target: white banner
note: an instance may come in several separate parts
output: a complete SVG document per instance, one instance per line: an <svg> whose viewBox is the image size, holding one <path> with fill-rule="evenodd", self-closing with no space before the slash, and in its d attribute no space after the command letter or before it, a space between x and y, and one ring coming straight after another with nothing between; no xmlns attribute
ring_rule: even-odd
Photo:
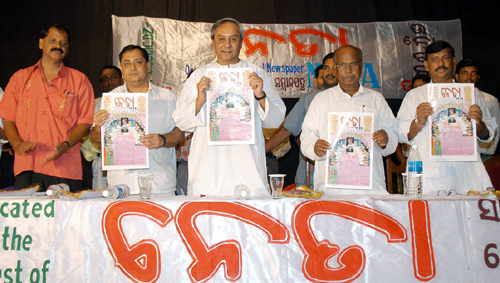
<svg viewBox="0 0 500 283"><path fill-rule="evenodd" d="M65 201L34 197L26 199L2 198L0 202L1 255L0 278L2 282L202 282L214 282L372 282L498 282L500 246L499 201L495 199L482 199L474 197L428 197L424 199L412 200L399 196L323 199L319 201L303 201L296 199L266 200L252 200L241 202L200 199L191 202L187 197L166 198L152 196L154 201L139 201L137 196L121 201L97 200Z"/></svg>
<svg viewBox="0 0 500 283"><path fill-rule="evenodd" d="M424 52L427 45L438 39L447 40L455 49L458 63L462 56L461 20L447 21L417 21L395 22L355 23L274 24L243 24L246 31L240 58L258 64L271 75L282 98L299 97L313 90L314 69L321 64L324 56L343 45L350 44L361 48L363 52L364 67L361 75L362 85L383 93L386 98L402 98L411 87L411 78L418 72L424 72ZM124 46L131 44L139 45L148 50L152 60L151 81L159 86L171 88L178 93L190 69L196 68L216 60L210 37L211 23L189 22L141 16L135 17L118 17L113 15L113 63L119 67L118 54Z"/></svg>

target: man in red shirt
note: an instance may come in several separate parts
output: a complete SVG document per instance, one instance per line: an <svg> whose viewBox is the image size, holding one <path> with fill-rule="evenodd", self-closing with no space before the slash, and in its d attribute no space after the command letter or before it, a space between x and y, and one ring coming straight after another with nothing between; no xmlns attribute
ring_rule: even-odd
<svg viewBox="0 0 500 283"><path fill-rule="evenodd" d="M18 71L11 78L5 92L4 97L0 104L0 117L5 120L5 132L16 153L14 166L15 186L23 188L39 182L45 190L50 184L65 183L69 185L72 191L82 190L82 172L80 156L80 139L88 132L93 120L94 100L93 89L87 77L79 71L64 66L63 60L68 53L69 45L69 31L61 25L55 24L41 32L39 47L42 51L42 59L33 66Z"/></svg>

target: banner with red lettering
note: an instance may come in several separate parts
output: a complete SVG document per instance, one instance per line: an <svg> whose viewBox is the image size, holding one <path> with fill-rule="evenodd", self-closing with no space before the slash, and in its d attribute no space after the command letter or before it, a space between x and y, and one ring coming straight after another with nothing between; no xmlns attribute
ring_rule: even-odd
<svg viewBox="0 0 500 283"><path fill-rule="evenodd" d="M462 59L462 40L460 19L445 21L416 21L394 22L352 23L271 24L244 24L245 34L240 58L254 63L266 70L283 98L299 97L314 90L314 69L321 64L324 56L343 45L350 44L361 48L363 52L363 69L361 75L361 84L380 92L387 98L402 98L411 88L411 79L416 73L425 72L424 63L424 51L428 44L440 39L448 41L455 49L457 60ZM178 93L190 70L216 60L210 37L212 23L189 22L141 16L135 17L118 17L113 15L113 63L119 67L118 55L123 47L130 44L140 45L148 51L152 64L150 73L152 82L159 86L171 88Z"/></svg>
<svg viewBox="0 0 500 283"><path fill-rule="evenodd" d="M492 198L437 196L414 200L400 196L346 197L307 201L292 199L260 199L241 202L203 199L191 200L185 197L169 198L158 196L151 201L139 201L136 196L122 201L99 200L66 201L37 198L22 199L4 198L0 200L0 219L2 258L0 265L0 278L2 282L279 282L496 282L500 278L499 255L500 236L499 200Z"/></svg>

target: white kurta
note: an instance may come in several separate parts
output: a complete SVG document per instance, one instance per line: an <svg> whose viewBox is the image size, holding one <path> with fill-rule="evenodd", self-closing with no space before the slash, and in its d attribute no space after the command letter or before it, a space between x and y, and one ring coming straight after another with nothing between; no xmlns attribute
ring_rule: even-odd
<svg viewBox="0 0 500 283"><path fill-rule="evenodd" d="M189 172L188 195L206 195L229 196L234 195L234 189L239 184L244 184L249 187L253 196L269 195L269 187L267 179L265 152L265 145L262 131L262 127L271 128L278 128L284 118L285 107L271 79L264 70L252 63L240 60L236 65L222 66L214 62L198 68L185 83L177 102L177 109L174 113L173 118L177 127L183 131L194 132L189 157L188 167ZM255 123L255 133L256 141L254 145L226 145L222 146L216 145L209 146L207 139L206 102L199 113L195 116L195 101L198 95L197 90L197 84L206 73L206 68L252 68L263 81L263 89L267 95L265 112L264 112L257 101L255 105L256 116Z"/></svg>
<svg viewBox="0 0 500 283"><path fill-rule="evenodd" d="M137 179L137 175L142 174L153 174L154 178L152 186L152 193L159 193L169 195L175 195L176 183L176 162L175 147L163 148L149 150L149 170L108 170L108 185L127 184L130 188L132 194L139 194L139 189ZM154 133L165 134L171 132L175 126L172 118L172 114L176 106L176 96L172 91L149 84L148 97L148 133ZM129 92L125 84L114 89L112 92L125 93Z"/></svg>
<svg viewBox="0 0 500 283"><path fill-rule="evenodd" d="M500 111L499 100L495 97L485 92L481 91L476 88L476 93L479 93L483 98L492 118L496 120L497 127L500 126ZM481 154L494 155L500 138L498 127L497 128L494 139L489 142L479 142L480 150Z"/></svg>
<svg viewBox="0 0 500 283"><path fill-rule="evenodd" d="M356 94L352 96L346 93L338 85L316 95L309 108L302 126L301 143L301 150L304 155L309 158L316 161L314 179L314 186L316 190L324 191L325 194L387 194L385 179L383 160L382 156L386 156L392 154L396 149L398 144L395 130L396 120L384 97L380 93L361 86ZM328 112L365 112L374 114L374 132L381 129L386 131L389 139L386 147L384 150L374 141L373 162L373 175L372 190L334 189L325 189L326 159L326 155L322 157L317 156L314 151L314 146L318 139L328 140L327 136L328 132Z"/></svg>
<svg viewBox="0 0 500 283"><path fill-rule="evenodd" d="M423 162L423 190L424 194L435 194L440 190L447 190L454 189L459 193L464 193L472 189L477 190L481 190L491 186L491 182L489 177L482 162L479 153L476 162L436 162L430 160L429 124L429 120L425 125L411 141L408 140L408 135L412 121L416 118L416 108L422 103L428 101L428 89L425 85L424 87L419 87L408 92L403 101L397 116L398 122L399 142L403 143L414 144L418 145L418 150ZM490 135L488 142L492 140L496 127L496 122L491 117L482 97L476 91L476 103L481 109L483 113L483 121L487 125Z"/></svg>

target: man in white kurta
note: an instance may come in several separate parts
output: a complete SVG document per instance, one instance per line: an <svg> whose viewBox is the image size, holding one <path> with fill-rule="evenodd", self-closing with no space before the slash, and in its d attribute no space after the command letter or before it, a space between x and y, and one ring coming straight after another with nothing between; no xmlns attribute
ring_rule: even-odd
<svg viewBox="0 0 500 283"><path fill-rule="evenodd" d="M491 182L479 155L476 161L470 162L436 162L430 160L430 145L428 116L432 114L433 109L428 100L427 86L423 86L412 90L405 96L397 116L398 120L399 142L417 145L419 153L423 162L423 194L435 194L440 190L447 190L454 189L459 193L464 193L470 190L481 190L491 187ZM454 50L449 43L442 41L437 41L426 48L426 57L424 65L429 72L433 83L453 83L453 68L455 64ZM475 98L475 104L471 106L468 116L476 120L478 140L488 142L492 140L496 127L496 123L491 117L482 97L476 93Z"/></svg>
<svg viewBox="0 0 500 283"><path fill-rule="evenodd" d="M182 138L182 132L174 125L172 114L176 106L176 95L168 89L158 87L148 82L148 75L150 67L149 57L145 49L136 45L125 46L120 54L120 59L123 76L125 83L111 91L118 93L148 93L148 117L147 134L140 139L141 144L149 149L149 169L131 170L109 170L107 176L109 185L125 184L129 186L132 194L139 193L137 176L141 174L150 174L154 175L152 187L152 193L174 196L176 187L176 165L175 146ZM95 126L90 134L94 141L100 140L100 128L109 116L107 110L99 110L94 116Z"/></svg>
<svg viewBox="0 0 500 283"><path fill-rule="evenodd" d="M285 107L270 77L257 65L238 59L244 34L244 30L238 22L232 19L223 19L216 22L212 28L212 40L217 56L217 61L201 67L196 70L186 82L177 101L177 109L174 113L173 118L177 127L183 131L194 132L190 151L188 167L189 172L188 195L233 196L236 185L243 184L249 187L252 196L270 195L266 174L265 145L262 131L262 127L271 128L277 128L283 120L285 112ZM254 72L249 79L255 95L255 144L249 145L208 145L207 135L206 106L206 92L210 84L209 78L205 77L207 68L251 68Z"/></svg>
<svg viewBox="0 0 500 283"><path fill-rule="evenodd" d="M392 155L397 146L397 135L395 131L396 120L382 94L359 85L359 80L362 68L362 51L352 46L344 46L335 51L334 59L337 65L335 76L338 80L338 85L316 95L309 108L302 126L301 143L301 151L307 157L316 161L315 165L314 184L315 190L324 191L325 194L387 194L382 156ZM374 114L374 131L373 138L374 142L373 153L373 178L371 190L337 189L325 189L326 159L326 151L330 146L328 142L328 112L365 112Z"/></svg>

